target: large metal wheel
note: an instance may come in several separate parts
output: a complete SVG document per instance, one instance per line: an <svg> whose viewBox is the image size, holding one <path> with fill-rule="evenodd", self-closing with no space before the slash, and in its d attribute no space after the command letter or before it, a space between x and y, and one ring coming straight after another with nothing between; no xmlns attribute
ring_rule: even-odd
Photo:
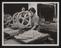
<svg viewBox="0 0 61 48"><path fill-rule="evenodd" d="M28 11L24 11L26 12L19 12L14 14L13 17L13 24L19 28L26 28L29 24L30 26L31 18Z"/></svg>
<svg viewBox="0 0 61 48"><path fill-rule="evenodd" d="M11 24L12 18L13 17L9 14L5 14L4 17L4 26L7 27L11 25L12 23Z"/></svg>

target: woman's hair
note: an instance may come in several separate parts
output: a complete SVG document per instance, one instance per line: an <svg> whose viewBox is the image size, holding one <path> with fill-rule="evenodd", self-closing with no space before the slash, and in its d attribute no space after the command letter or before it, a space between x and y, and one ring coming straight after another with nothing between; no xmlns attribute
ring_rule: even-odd
<svg viewBox="0 0 61 48"><path fill-rule="evenodd" d="M34 14L36 11L33 7L28 10L29 12L31 10Z"/></svg>

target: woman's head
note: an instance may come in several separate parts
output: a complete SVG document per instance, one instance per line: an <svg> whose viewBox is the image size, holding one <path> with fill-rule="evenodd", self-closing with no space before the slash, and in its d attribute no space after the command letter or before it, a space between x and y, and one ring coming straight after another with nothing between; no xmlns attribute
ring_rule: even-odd
<svg viewBox="0 0 61 48"><path fill-rule="evenodd" d="M33 7L28 10L31 14L31 15L35 14L36 11Z"/></svg>

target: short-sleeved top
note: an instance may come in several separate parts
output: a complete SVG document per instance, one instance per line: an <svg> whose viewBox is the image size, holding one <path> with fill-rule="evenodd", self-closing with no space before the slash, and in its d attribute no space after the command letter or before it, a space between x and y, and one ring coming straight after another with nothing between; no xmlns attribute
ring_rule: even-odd
<svg viewBox="0 0 61 48"><path fill-rule="evenodd" d="M35 13L34 15L31 19L31 26L38 25L39 23L39 15L38 17Z"/></svg>

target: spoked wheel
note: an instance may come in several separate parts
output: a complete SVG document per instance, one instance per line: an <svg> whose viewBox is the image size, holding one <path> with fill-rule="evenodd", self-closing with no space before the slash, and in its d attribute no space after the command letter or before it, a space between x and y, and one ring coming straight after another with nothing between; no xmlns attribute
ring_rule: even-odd
<svg viewBox="0 0 61 48"><path fill-rule="evenodd" d="M15 13L13 17L13 24L19 28L26 28L29 24L30 26L31 18L28 14L28 13L30 13L26 11L24 12Z"/></svg>
<svg viewBox="0 0 61 48"><path fill-rule="evenodd" d="M12 16L9 14L5 14L4 17L4 26L7 27L11 25L12 23Z"/></svg>

